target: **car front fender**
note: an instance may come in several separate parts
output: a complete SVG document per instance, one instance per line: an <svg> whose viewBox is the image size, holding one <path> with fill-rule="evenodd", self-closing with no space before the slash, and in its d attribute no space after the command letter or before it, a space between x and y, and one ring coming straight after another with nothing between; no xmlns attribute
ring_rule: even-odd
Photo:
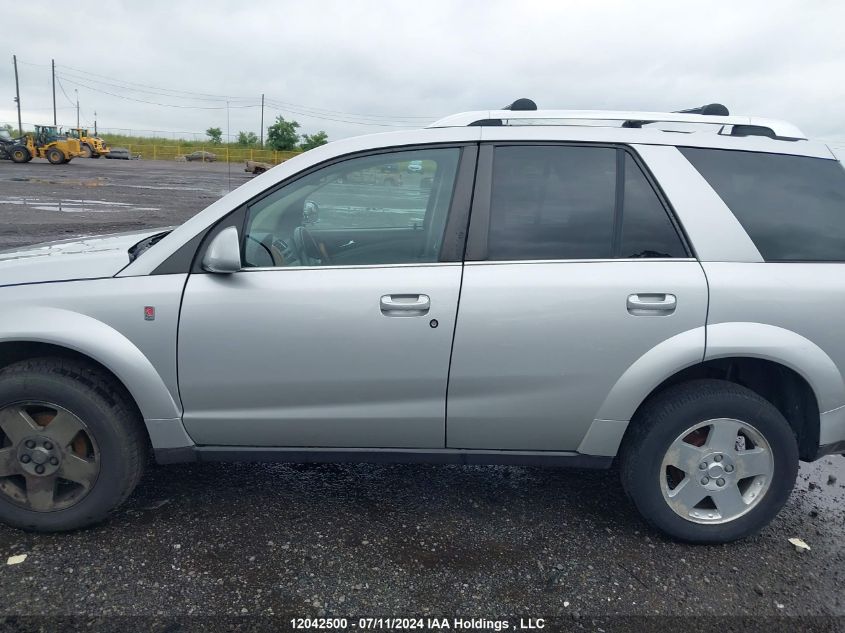
<svg viewBox="0 0 845 633"><path fill-rule="evenodd" d="M39 306L23 309L4 309L0 317L0 344L8 342L26 342L50 344L69 349L91 358L110 370L123 384L133 397L146 421L181 418L181 409L150 361L128 338L110 326L89 316L65 309Z"/></svg>

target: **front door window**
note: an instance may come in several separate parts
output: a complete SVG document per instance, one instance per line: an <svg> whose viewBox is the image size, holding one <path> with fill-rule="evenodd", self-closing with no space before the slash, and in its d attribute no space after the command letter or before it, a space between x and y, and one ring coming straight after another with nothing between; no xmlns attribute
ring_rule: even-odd
<svg viewBox="0 0 845 633"><path fill-rule="evenodd" d="M460 148L401 151L351 159L322 168L278 189L249 207L243 246L245 267L281 267L408 264L434 262L438 259L456 175Z"/></svg>

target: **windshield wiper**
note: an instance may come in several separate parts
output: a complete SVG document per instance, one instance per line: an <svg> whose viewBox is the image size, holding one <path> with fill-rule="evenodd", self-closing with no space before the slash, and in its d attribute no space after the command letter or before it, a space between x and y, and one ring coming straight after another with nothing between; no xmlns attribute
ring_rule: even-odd
<svg viewBox="0 0 845 633"><path fill-rule="evenodd" d="M139 242L128 249L129 259L130 263L132 262L157 243L172 231L169 230L168 231L162 232L149 237Z"/></svg>

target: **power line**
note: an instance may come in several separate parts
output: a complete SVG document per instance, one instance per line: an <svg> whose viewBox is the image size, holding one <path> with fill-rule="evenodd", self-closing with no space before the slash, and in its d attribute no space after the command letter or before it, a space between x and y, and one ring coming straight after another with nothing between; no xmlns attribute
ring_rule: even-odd
<svg viewBox="0 0 845 633"><path fill-rule="evenodd" d="M284 113L289 113L308 118L353 124L358 125L395 128L401 128L405 129L419 127L415 124L409 124L389 123L360 121L337 118L314 114L301 111L288 107L282 107L271 102L267 103L276 111Z"/></svg>
<svg viewBox="0 0 845 633"><path fill-rule="evenodd" d="M255 96L242 96L222 95L173 89L114 78L69 66L56 64L57 68L64 68L89 77L81 77L86 81L103 84L124 89L130 89L136 92L144 92L177 98L214 101L253 100ZM394 121L419 119L430 120L438 117L431 115L396 115L374 114L360 114L322 108L287 102L276 99L270 99L283 106L330 115L337 115L349 118L374 119L385 119ZM131 86L136 86L141 88L126 88ZM90 78L97 76L98 80ZM69 77L68 72L64 76Z"/></svg>
<svg viewBox="0 0 845 633"><path fill-rule="evenodd" d="M205 106L167 103L142 99L114 93L70 78L57 73L57 80L66 98L70 101L65 92L61 80L62 76L69 84L80 86L95 92L130 101L163 107L169 107L183 109L210 110L226 110L228 106ZM268 100L267 104L282 112L289 112L303 117L359 125L396 128L405 128L416 127L416 124L405 124L355 120L318 114L285 105L283 106L276 102ZM261 107L260 104L243 104L228 107L240 109Z"/></svg>
<svg viewBox="0 0 845 633"><path fill-rule="evenodd" d="M241 97L230 95L222 95L207 93L195 92L165 88L142 83L132 82L125 80L118 79L68 66L56 64L58 68L63 68L71 70L81 74L117 82L123 83L128 85L185 94L212 98L218 100L227 100L250 99L255 97Z"/></svg>
<svg viewBox="0 0 845 633"><path fill-rule="evenodd" d="M70 79L81 80L92 83L131 92L161 96L178 99L201 101L223 102L228 101L250 101L255 99L255 97L249 97L226 99L213 96L183 96L192 94L184 91L180 91L163 88L138 88L129 82L119 83L119 80L107 81L79 75L62 70L63 76Z"/></svg>
<svg viewBox="0 0 845 633"><path fill-rule="evenodd" d="M95 92L126 100L131 101L164 107L168 107L184 109L213 110L225 110L227 106L202 106L192 105L172 104L146 100L113 93L69 78L64 76L66 82L83 87ZM237 108L247 108L260 107L259 103L247 105L231 106ZM61 76L57 74L57 77Z"/></svg>
<svg viewBox="0 0 845 633"><path fill-rule="evenodd" d="M256 97L242 97L173 89L119 79L69 66L56 64L56 68L63 69L62 73L56 73L57 80L64 96L72 107L77 107L67 94L62 83L61 77L68 83L91 91L128 101L161 107L191 110L223 110L229 108L243 109L261 107L259 103L241 103L233 106L230 101L252 101ZM430 120L437 117L417 115L397 116L378 114L359 114L298 104L268 97L265 101L266 105L279 112L319 120L371 127L408 129L418 127L420 119ZM220 105L204 105L167 102L150 98L141 98L147 95L177 100L220 103ZM20 62L31 66L48 67L48 65L29 62ZM123 94L126 92L135 93L131 95Z"/></svg>
<svg viewBox="0 0 845 633"><path fill-rule="evenodd" d="M57 79L57 81L63 94L68 101L72 107L76 108L76 105L70 98L67 94L62 84L58 75L56 75Z"/></svg>

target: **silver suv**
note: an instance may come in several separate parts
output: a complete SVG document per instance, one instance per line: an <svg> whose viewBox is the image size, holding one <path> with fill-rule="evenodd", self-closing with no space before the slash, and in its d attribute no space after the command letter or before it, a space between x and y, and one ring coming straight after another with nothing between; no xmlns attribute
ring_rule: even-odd
<svg viewBox="0 0 845 633"><path fill-rule="evenodd" d="M132 492L150 449L159 463L215 460L372 461L608 467L618 461L624 488L647 521L675 538L692 542L725 542L757 531L777 514L793 488L799 461L845 451L845 341L839 319L845 310L845 172L826 145L810 142L790 123L729 115L722 106L681 113L506 110L459 113L419 130L346 139L306 152L243 185L177 228L52 243L0 254L0 520L23 529L66 530L100 521Z"/></svg>

